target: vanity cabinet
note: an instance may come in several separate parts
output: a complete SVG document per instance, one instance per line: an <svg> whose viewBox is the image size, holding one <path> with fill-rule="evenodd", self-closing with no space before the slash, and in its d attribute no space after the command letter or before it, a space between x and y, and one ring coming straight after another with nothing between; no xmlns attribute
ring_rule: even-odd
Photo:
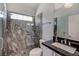
<svg viewBox="0 0 79 59"><path fill-rule="evenodd" d="M52 50L47 47L43 45L43 56L61 56L61 55Z"/></svg>
<svg viewBox="0 0 79 59"><path fill-rule="evenodd" d="M43 53L42 51L42 56L61 56L61 55L52 50L46 46L40 43L40 45L42 49Z"/></svg>

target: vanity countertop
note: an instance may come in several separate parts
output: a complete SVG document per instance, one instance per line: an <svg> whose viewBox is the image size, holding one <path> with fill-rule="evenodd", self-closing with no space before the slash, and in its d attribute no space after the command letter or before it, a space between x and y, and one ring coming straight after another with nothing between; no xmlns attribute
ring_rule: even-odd
<svg viewBox="0 0 79 59"><path fill-rule="evenodd" d="M43 42L42 44L50 49L63 56L79 56L79 52L78 51L74 51L76 52L73 54L72 54L64 50L59 48L52 45L53 41L54 40L50 40L50 41Z"/></svg>

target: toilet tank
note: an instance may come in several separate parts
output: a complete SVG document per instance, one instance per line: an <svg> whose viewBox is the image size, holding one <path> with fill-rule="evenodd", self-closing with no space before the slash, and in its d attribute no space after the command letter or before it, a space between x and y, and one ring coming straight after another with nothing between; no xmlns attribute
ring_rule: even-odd
<svg viewBox="0 0 79 59"><path fill-rule="evenodd" d="M42 39L39 40L40 44L41 49L42 47L42 43L46 41Z"/></svg>

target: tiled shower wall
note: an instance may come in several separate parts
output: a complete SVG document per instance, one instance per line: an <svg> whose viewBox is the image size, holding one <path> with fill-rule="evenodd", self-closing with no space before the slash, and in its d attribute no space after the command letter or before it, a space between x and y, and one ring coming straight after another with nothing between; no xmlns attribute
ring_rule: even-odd
<svg viewBox="0 0 79 59"><path fill-rule="evenodd" d="M2 52L2 45L3 41L2 36L2 20L4 19L0 18L0 56Z"/></svg>
<svg viewBox="0 0 79 59"><path fill-rule="evenodd" d="M29 51L33 48L35 47L34 44L34 42L32 38L33 35L31 34L34 34L32 30L32 27L27 25L27 22L26 21L18 20L11 20L10 23L9 23L6 25L10 27L7 29L7 33L6 37L7 41L7 46L6 44L7 48L7 55L29 55Z"/></svg>

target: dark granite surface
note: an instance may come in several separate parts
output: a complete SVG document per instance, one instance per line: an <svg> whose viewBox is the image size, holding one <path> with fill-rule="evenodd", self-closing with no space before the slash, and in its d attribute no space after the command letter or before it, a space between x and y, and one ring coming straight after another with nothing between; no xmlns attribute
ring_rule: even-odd
<svg viewBox="0 0 79 59"><path fill-rule="evenodd" d="M50 44L54 43L53 42L53 40L48 41L42 43L42 44L50 49L63 56L79 56L79 52L78 51L74 51L76 52L73 54L72 54L62 49L56 47Z"/></svg>

